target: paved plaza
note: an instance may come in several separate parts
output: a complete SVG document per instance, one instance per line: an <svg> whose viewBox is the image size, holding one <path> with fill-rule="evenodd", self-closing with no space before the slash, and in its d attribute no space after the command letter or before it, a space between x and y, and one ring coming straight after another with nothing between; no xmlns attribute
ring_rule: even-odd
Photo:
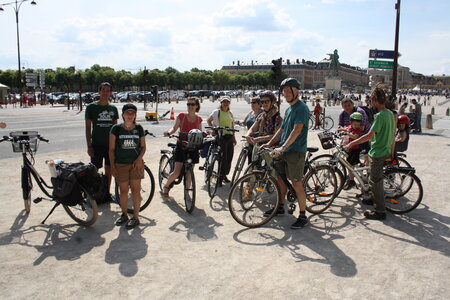
<svg viewBox="0 0 450 300"><path fill-rule="evenodd" d="M411 135L407 159L415 167L424 187L424 199L417 209L403 216L389 214L385 222L366 220L361 213L368 208L355 199L356 189L343 193L324 214L310 216L310 224L305 228L295 231L288 227L296 218L290 215L275 218L262 228L250 229L240 226L230 215L227 204L229 185L220 188L216 197L210 200L202 182L203 173L197 169L197 209L190 215L184 211L181 186L173 187L170 199L163 199L157 190L149 207L141 213L141 226L130 231L114 226L114 221L120 214L120 207L114 204L100 205L100 217L92 227L87 228L76 225L61 208L57 209L44 225L40 223L54 204L45 201L33 206L29 215L24 214L20 183L21 154L13 154L9 143L0 143L0 185L3 207L0 211L0 248L1 266L0 287L3 299L82 299L95 297L137 299L422 299L445 299L449 297L450 256L450 213L448 192L450 163L450 118L445 116L446 99L437 99L434 128L419 135ZM37 153L35 166L46 179L50 176L44 160L62 158L67 162L88 161L85 145L83 115L63 108L40 108L33 109L5 109L0 113L11 125L1 131L1 135L38 124L41 135L51 137L51 145L42 144ZM170 127L173 121L165 120L158 125L147 122L143 127L158 134L156 138L147 138L146 162L156 177L160 149L165 149L169 138L162 138L162 131ZM308 146L320 146L316 131L309 131ZM236 115L241 119L249 106L233 103ZM185 108L185 103L160 105L163 111L174 105L177 112ZM205 103L201 112L204 118L209 109L218 105ZM336 117L340 107L332 107L330 113ZM34 186L33 198L43 194ZM241 148L240 142L235 149L235 160ZM41 118L46 118L48 125L44 126L39 123ZM66 146L58 144L57 138L65 139ZM51 119L62 120L59 124L51 123ZM139 118L143 119L143 111L139 111Z"/></svg>

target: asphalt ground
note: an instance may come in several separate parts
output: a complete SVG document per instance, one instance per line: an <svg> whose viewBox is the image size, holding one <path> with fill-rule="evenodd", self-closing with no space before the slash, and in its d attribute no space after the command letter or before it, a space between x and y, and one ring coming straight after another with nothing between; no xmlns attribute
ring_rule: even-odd
<svg viewBox="0 0 450 300"><path fill-rule="evenodd" d="M112 204L100 205L100 216L92 227L86 228L75 224L61 208L57 209L44 225L40 223L53 205L49 202L33 203L30 215L24 214L20 183L21 154L0 159L0 188L2 192L3 208L0 212L0 249L1 265L0 288L4 299L108 298L209 299L241 298L298 299L446 299L450 294L449 283L450 267L448 186L450 142L448 129L425 130L421 135L411 135L407 159L416 169L424 187L424 199L417 209L403 216L389 214L386 221L367 221L362 214L367 207L354 198L358 191L354 189L342 194L324 214L313 216L309 215L310 224L301 230L292 230L288 227L296 218L289 215L275 218L264 227L253 229L244 228L233 220L227 208L228 185L220 188L216 197L210 199L201 181L203 174L197 168L197 209L190 215L186 213L183 206L181 186L172 189L170 199L163 199L157 191L150 205L141 215L141 226L130 231L113 225L120 212L119 206ZM86 151L83 143L66 150L42 152L38 149L35 166L46 179L50 177L44 160L62 158L68 162L87 161ZM159 157L159 149L166 149L167 137L147 138L149 150L144 158L155 176ZM309 146L320 146L315 131L310 131L308 140ZM35 187L32 194L34 198L43 194ZM235 159L240 148L240 143L235 149ZM11 149L9 145L2 143L0 147Z"/></svg>

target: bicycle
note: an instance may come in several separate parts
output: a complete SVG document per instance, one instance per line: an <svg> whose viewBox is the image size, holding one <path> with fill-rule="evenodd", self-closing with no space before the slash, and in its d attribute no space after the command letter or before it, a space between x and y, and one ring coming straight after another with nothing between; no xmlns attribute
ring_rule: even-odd
<svg viewBox="0 0 450 300"><path fill-rule="evenodd" d="M392 164L392 160L386 160L385 166L383 172L386 210L392 213L399 214L403 214L412 211L421 203L423 196L423 188L420 180L415 173L415 168L406 166L404 167L397 164ZM369 177L370 166L359 167L355 167L349 164L346 159L347 155L342 146L336 146L336 151L328 164L336 171L336 164L339 163L345 166L348 172L352 173L356 181L356 186L360 189L361 193L360 198L368 200L372 198L372 194L370 190ZM327 135L319 135L322 145L327 144L334 143L335 134L331 133ZM339 190L336 196L340 194ZM331 138L333 141L329 142Z"/></svg>
<svg viewBox="0 0 450 300"><path fill-rule="evenodd" d="M245 142L244 146L242 148L235 166L233 174L231 181L231 186L233 185L238 178L240 178L240 174L241 174L244 168L245 163L248 158L248 155L252 148L247 142L245 138L245 136L241 141Z"/></svg>
<svg viewBox="0 0 450 300"><path fill-rule="evenodd" d="M281 203L281 197L280 188L276 176L281 177L287 188L288 213L293 214L296 208L297 196L295 191L285 174L279 172L276 167L276 163L284 159L274 157L271 164L266 164L265 160L261 158L259 168L254 168L250 173L243 176L233 185L230 192L228 201L230 213L235 220L240 224L247 227L258 227L263 225L270 221L275 215ZM337 187L335 174L332 168L326 165L315 166L309 163L309 159L313 152L319 151L317 147L310 147L305 160L305 167L306 173L303 179L303 184L306 195L306 207L307 211L313 214L318 214L324 212L331 204L335 197ZM265 153L270 153L274 148L263 148L258 151L256 155L260 156Z"/></svg>
<svg viewBox="0 0 450 300"><path fill-rule="evenodd" d="M225 130L233 132L238 132L239 130L234 129L226 127L208 127L208 126L204 128L213 130L213 139L206 139L206 142L211 143L208 152L204 165L200 166L200 170L205 170L205 182L207 186L208 194L210 198L214 197L217 191L218 184L218 180L221 172L221 161L222 155L221 148L219 144L220 137L222 136L222 131Z"/></svg>
<svg viewBox="0 0 450 300"><path fill-rule="evenodd" d="M189 151L186 151L187 157L184 163L180 174L178 178L176 178L172 185L179 185L183 180L184 191L184 195L185 209L190 215L195 208L196 195L196 191L194 169L194 165L192 159L189 155ZM166 183L170 175L174 171L175 165L175 160L174 155L175 153L176 143L172 142L169 142L167 146L173 149L169 150L161 150L161 158L160 158L158 175L159 181L159 185L162 192ZM170 135L169 138L178 138L178 135ZM183 143L183 148L184 146L186 150L190 149L187 145Z"/></svg>
<svg viewBox="0 0 450 300"><path fill-rule="evenodd" d="M321 113L319 118L320 126L325 130L330 130L333 128L334 124L334 122L331 116L326 116L322 114ZM312 111L311 113L310 111L309 124L308 129L311 130L314 128L315 122L315 116Z"/></svg>
<svg viewBox="0 0 450 300"><path fill-rule="evenodd" d="M155 187L155 182L154 177L151 171L144 162L144 177L141 181L141 195L142 199L139 210L140 212L147 208L151 201L154 195ZM120 205L120 200L119 185L116 179L115 184L115 197L113 197L113 202ZM130 190L128 193L128 212L133 214L133 200L132 195ZM148 136L156 137L151 133L147 130L144 131L144 136Z"/></svg>
<svg viewBox="0 0 450 300"><path fill-rule="evenodd" d="M13 148L13 152L22 152L21 183L22 195L24 202L25 213L29 214L31 210L31 192L33 188L32 175L40 190L49 198L37 197L32 201L36 204L44 200L48 200L56 202L45 219L40 224L44 224L47 219L61 203L47 189L52 190L53 186L49 185L38 172L34 167L34 155L38 148L39 141L48 142L50 141L40 136L37 131L16 131L10 133L10 136L4 136L0 141L11 141ZM98 210L96 201L88 190L84 185L77 182L76 185L79 189L81 194L81 200L74 206L62 204L64 209L69 216L80 225L89 226L95 223L98 215Z"/></svg>

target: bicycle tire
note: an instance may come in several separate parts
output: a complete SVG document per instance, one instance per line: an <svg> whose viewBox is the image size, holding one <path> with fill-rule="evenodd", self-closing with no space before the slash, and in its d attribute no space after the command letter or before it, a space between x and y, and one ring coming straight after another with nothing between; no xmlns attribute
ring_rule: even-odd
<svg viewBox="0 0 450 300"><path fill-rule="evenodd" d="M306 207L307 211L313 214L320 214L330 207L337 194L337 189L336 176L333 167L326 165L319 165L310 169L308 173L305 176L303 183L306 195Z"/></svg>
<svg viewBox="0 0 450 300"><path fill-rule="evenodd" d="M311 130L313 129L315 121L315 117L314 119L313 115L310 115L309 120L308 129Z"/></svg>
<svg viewBox="0 0 450 300"><path fill-rule="evenodd" d="M309 162L312 164L319 162L321 164L323 160L324 163L328 163L335 157L331 154L322 154L312 158ZM339 168L344 176L345 180L347 176L347 169L343 163L337 160L336 161L336 167Z"/></svg>
<svg viewBox="0 0 450 300"><path fill-rule="evenodd" d="M332 118L328 116L327 117L321 118L321 123L325 131L326 130L331 130L334 126L334 122Z"/></svg>
<svg viewBox="0 0 450 300"><path fill-rule="evenodd" d="M207 182L207 188L209 197L212 198L214 197L217 191L219 177L220 175L220 164L216 155L212 158L212 161L210 166L209 166Z"/></svg>
<svg viewBox="0 0 450 300"><path fill-rule="evenodd" d="M239 178L241 173L242 173L247 156L248 152L245 147L244 147L241 151L236 164L234 170L231 182L231 185L233 185L235 181Z"/></svg>
<svg viewBox="0 0 450 300"><path fill-rule="evenodd" d="M384 179L385 200L386 210L395 214L403 214L414 210L421 202L423 198L423 188L420 180L412 169L394 168L386 169L383 175Z"/></svg>
<svg viewBox="0 0 450 300"><path fill-rule="evenodd" d="M81 192L82 196L82 203L72 206L62 205L67 214L75 221L79 224L83 226L90 226L95 223L98 216L98 209L96 200L91 196L87 190L80 185Z"/></svg>
<svg viewBox="0 0 450 300"><path fill-rule="evenodd" d="M243 226L251 228L262 226L271 220L275 215L280 203L281 196L277 180L271 176L264 178L264 173L257 171L243 176L233 185L229 194L228 203L229 210L234 220ZM267 192L267 186L271 184L274 188L274 192L270 193ZM267 215L268 210L272 212Z"/></svg>
<svg viewBox="0 0 450 300"><path fill-rule="evenodd" d="M397 157L396 159L398 163L398 166L401 167L406 167L410 168L412 167L410 163L405 159L401 157Z"/></svg>
<svg viewBox="0 0 450 300"><path fill-rule="evenodd" d="M31 191L32 187L31 176L30 172L26 167L22 167L21 172L21 180L22 194L24 202L24 208L26 213L29 214L31 210Z"/></svg>
<svg viewBox="0 0 450 300"><path fill-rule="evenodd" d="M186 168L183 181L184 185L184 194L185 210L190 214L192 213L195 208L196 187L195 184L195 177L192 166L191 166L187 168ZM189 188L188 186L188 180L189 176L191 183Z"/></svg>
<svg viewBox="0 0 450 300"><path fill-rule="evenodd" d="M164 186L171 173L173 172L173 168L170 163L170 159L172 159L166 154L162 154L161 158L160 159L158 170L158 178L160 190L163 191Z"/></svg>

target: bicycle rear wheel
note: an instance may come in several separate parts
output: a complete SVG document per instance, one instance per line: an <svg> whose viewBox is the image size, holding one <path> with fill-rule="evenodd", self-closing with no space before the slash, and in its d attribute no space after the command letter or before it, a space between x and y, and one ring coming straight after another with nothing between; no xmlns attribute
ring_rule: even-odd
<svg viewBox="0 0 450 300"><path fill-rule="evenodd" d="M82 196L82 200L78 205L72 206L63 205L64 209L71 218L79 224L85 226L89 226L95 223L98 216L98 212L97 203L95 199L91 196L87 190L80 185L81 192Z"/></svg>
<svg viewBox="0 0 450 300"><path fill-rule="evenodd" d="M150 203L154 195L155 187L155 183L153 175L150 169L144 164L144 177L141 181L141 188L140 193L142 198L139 211L143 211ZM133 199L132 194L130 189L128 195L128 212L133 214ZM115 197L120 205L120 200L119 185L116 180L115 189Z"/></svg>
<svg viewBox="0 0 450 300"><path fill-rule="evenodd" d="M245 149L247 148L243 148L238 158L233 174L231 182L231 185L233 185L236 180L239 179L244 167L245 162L247 158L248 150Z"/></svg>
<svg viewBox="0 0 450 300"><path fill-rule="evenodd" d="M219 164L218 157L214 155L211 165L209 167L207 181L208 196L209 195L212 199L215 195L217 190L219 175L220 177L220 168Z"/></svg>
<svg viewBox="0 0 450 300"><path fill-rule="evenodd" d="M195 208L196 187L195 184L195 177L192 166L186 168L184 176L184 196L185 208L188 213L192 213Z"/></svg>
<svg viewBox="0 0 450 300"><path fill-rule="evenodd" d="M321 123L325 131L326 130L331 130L333 128L334 124L334 122L332 118L327 116L328 117L321 118Z"/></svg>
<svg viewBox="0 0 450 300"><path fill-rule="evenodd" d="M242 176L232 187L229 196L228 203L230 212L235 221L244 226L249 227L256 227L264 225L272 219L276 212L280 204L280 194L277 181L273 177L265 178L263 172L255 172ZM268 186L272 186L275 190L270 193L268 191Z"/></svg>
<svg viewBox="0 0 450 300"><path fill-rule="evenodd" d="M334 167L339 169L343 175L343 179L342 186L344 185L347 175L347 170L344 164L339 161L336 160L335 162L331 163L331 162L334 157L332 154L324 154L313 157L310 161L311 164L318 164L322 165L323 164L328 164Z"/></svg>
<svg viewBox="0 0 450 300"><path fill-rule="evenodd" d="M423 196L423 188L420 179L415 175L414 171L410 169L393 168L385 171L383 175L384 179L385 203L387 211L397 214L403 214L413 210L421 203Z"/></svg>
<svg viewBox="0 0 450 300"><path fill-rule="evenodd" d="M26 214L30 213L31 207L31 191L32 187L31 176L30 172L26 167L22 167L21 174L21 184L24 203L24 207Z"/></svg>
<svg viewBox="0 0 450 300"><path fill-rule="evenodd" d="M331 166L323 165L319 165L310 169L308 173L306 174L303 182L305 190L306 196L306 208L310 213L314 214L318 214L324 212L332 203L337 193L337 187L336 178L334 170Z"/></svg>

